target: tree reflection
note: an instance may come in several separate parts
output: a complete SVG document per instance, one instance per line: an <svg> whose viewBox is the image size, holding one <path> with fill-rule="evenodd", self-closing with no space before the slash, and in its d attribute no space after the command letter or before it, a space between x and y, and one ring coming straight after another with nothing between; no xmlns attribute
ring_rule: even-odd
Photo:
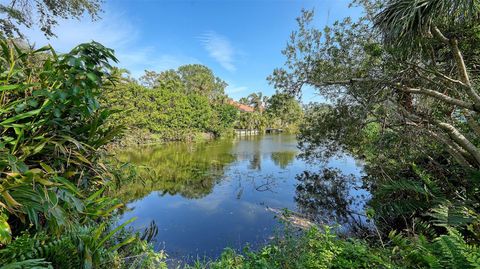
<svg viewBox="0 0 480 269"><path fill-rule="evenodd" d="M354 195L354 192L357 187L355 175L344 175L339 169L331 168L325 168L318 172L305 171L296 177L299 182L297 186L295 200L298 206L300 212L310 219L318 223L332 224L333 223L346 224L358 221L363 199L356 199L363 194Z"/></svg>
<svg viewBox="0 0 480 269"><path fill-rule="evenodd" d="M257 170L260 171L261 169L261 156L260 152L257 147L250 160L249 169L253 170Z"/></svg>
<svg viewBox="0 0 480 269"><path fill-rule="evenodd" d="M283 169L284 169L289 165L292 163L295 158L297 153L293 151L284 151L282 152L273 152L271 155L271 159L274 163L276 165Z"/></svg>
<svg viewBox="0 0 480 269"><path fill-rule="evenodd" d="M177 194L190 199L200 198L208 195L223 176L225 166L231 163L235 160L235 156L229 153L233 143L226 141L216 141L214 142L191 145L184 143L175 143L152 147L138 147L125 150L116 154L117 158L121 161L131 163L135 165L136 176L132 177L130 182L120 187L116 192L116 196L127 202L141 198L147 195L153 191L157 191L162 195L168 194L173 195Z"/></svg>

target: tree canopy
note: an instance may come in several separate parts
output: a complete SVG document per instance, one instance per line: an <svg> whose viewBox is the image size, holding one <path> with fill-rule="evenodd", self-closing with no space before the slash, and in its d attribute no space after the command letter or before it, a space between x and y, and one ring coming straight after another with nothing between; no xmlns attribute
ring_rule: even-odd
<svg viewBox="0 0 480 269"><path fill-rule="evenodd" d="M283 53L286 58L284 67L276 69L268 79L276 88L286 93L300 94L304 84L312 87L327 101L322 104L309 104L299 138L304 158L324 159L340 152L348 152L364 160L366 174L365 183L371 188L373 197L370 203L376 214L375 220L380 229L410 230L422 221L433 222L435 227L446 225L463 231L464 236L478 239L478 230L467 232L468 227L478 226L478 196L471 191L479 188L476 173L480 167L480 87L478 83L480 54L477 45L480 40L478 17L480 6L474 1L426 0L401 0L379 1L362 0L353 2L363 8L364 14L358 19L346 18L322 29L316 28L312 23L314 12L305 10L298 20L298 29L294 31ZM429 191L424 196L420 195L422 188ZM458 222L452 223L453 215Z"/></svg>
<svg viewBox="0 0 480 269"><path fill-rule="evenodd" d="M135 130L141 132L135 134L137 142L143 140L140 136L155 136L163 140L192 140L197 133L208 133L218 136L229 133L237 117L237 109L226 102L226 96L223 91L227 84L214 75L209 68L199 65L184 65L175 70L169 70L160 72L148 71L140 79L143 85L132 79L122 79L121 71L117 75L116 83L107 87L103 94L104 104L112 109L122 111L113 116L112 124L122 124L131 130Z"/></svg>
<svg viewBox="0 0 480 269"><path fill-rule="evenodd" d="M366 15L354 23L350 18L337 22L321 31L310 26L313 12L305 11L299 22L299 29L292 38L284 52L287 57L286 69L277 69L270 78L277 88L297 93L305 83L314 87L334 105L332 109L345 115L336 118L339 126L348 116L350 124L359 127L353 129L360 130L367 124L374 122L381 124L382 128L396 131L411 132L413 137L423 136L433 138L445 146L459 163L468 166L480 167L480 152L474 142L477 136L478 125L477 108L480 100L477 87L470 75L477 72L477 56L476 49L470 50L479 39L478 29L472 26L468 20L460 20L457 13L444 13L442 19L463 22L461 30L457 26L426 23L433 35L415 35L415 39L420 45L412 48L410 43L398 43L392 44L394 35L399 41L405 40L409 27L402 30L390 26L396 15L388 19L389 14L398 14L393 11L397 7L399 12L403 12L401 3L414 2L418 1L390 1L385 8L375 17L377 21L372 21L373 16L383 5L376 3L365 5ZM461 49L466 49L469 56L466 61ZM347 143L347 135L339 134L343 142ZM410 35L416 34L416 30L411 30ZM398 27L403 25L403 21L397 23ZM370 27L375 23L376 27Z"/></svg>
<svg viewBox="0 0 480 269"><path fill-rule="evenodd" d="M146 71L145 73L140 79L143 85L152 88L162 87L174 91L190 94L197 94L205 96L211 100L219 101L223 101L225 97L225 88L229 85L221 79L215 76L212 71L208 67L198 64L189 64L181 66L176 70L168 70L158 73L154 71Z"/></svg>
<svg viewBox="0 0 480 269"><path fill-rule="evenodd" d="M295 132L298 127L298 124L302 121L303 115L303 111L302 107L299 102L295 97L290 95L286 93L276 93L269 98L267 102L267 107L266 112L270 120L270 127L283 128L289 131Z"/></svg>
<svg viewBox="0 0 480 269"><path fill-rule="evenodd" d="M92 19L98 19L101 11L101 6L104 0L71 0L67 1L59 0L10 0L5 3L0 4L0 35L11 37L18 36L23 37L21 30L22 27L31 28L38 25L41 31L48 37L55 36L53 27L58 24L58 19L80 19L86 13L90 15Z"/></svg>

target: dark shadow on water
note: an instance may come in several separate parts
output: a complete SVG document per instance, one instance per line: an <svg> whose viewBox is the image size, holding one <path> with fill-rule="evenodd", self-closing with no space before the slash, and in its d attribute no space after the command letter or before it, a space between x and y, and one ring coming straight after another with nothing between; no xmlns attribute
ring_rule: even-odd
<svg viewBox="0 0 480 269"><path fill-rule="evenodd" d="M371 225L366 218L364 211L366 202L370 197L369 192L362 187L361 179L357 176L353 174L345 174L338 168L327 167L315 172L309 171L304 171L296 176L298 183L296 187L295 198L299 212L309 219L319 224L334 225L341 225L341 231L345 233L354 233L371 229Z"/></svg>

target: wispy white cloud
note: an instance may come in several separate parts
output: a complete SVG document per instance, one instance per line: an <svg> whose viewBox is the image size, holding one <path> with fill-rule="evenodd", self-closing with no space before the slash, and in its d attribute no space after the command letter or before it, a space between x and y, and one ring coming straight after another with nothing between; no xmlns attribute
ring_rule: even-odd
<svg viewBox="0 0 480 269"><path fill-rule="evenodd" d="M244 86L237 86L233 84L229 84L225 90L226 93L230 95L239 93L244 92L248 90L248 87Z"/></svg>
<svg viewBox="0 0 480 269"><path fill-rule="evenodd" d="M181 54L173 54L159 53L161 50L153 46L141 44L141 33L128 18L124 12L116 12L111 9L105 9L109 11L102 15L102 19L93 22L87 17L79 21L75 20L65 20L59 21L59 25L55 29L55 33L58 37L54 37L49 40L37 29L27 29L25 33L31 43L35 43L37 47L47 44L51 44L55 49L61 52L67 52L80 43L95 41L99 42L106 46L115 50L115 54L119 61L119 66L127 69L131 72L132 76L137 78L144 74L144 70L162 71L168 69L174 69L182 65L192 63L200 63L198 59Z"/></svg>
<svg viewBox="0 0 480 269"><path fill-rule="evenodd" d="M247 95L249 88L250 87L244 86L240 86L233 83L228 82L228 85L225 90L225 93L232 98L236 100L237 100L242 97Z"/></svg>
<svg viewBox="0 0 480 269"><path fill-rule="evenodd" d="M131 71L131 76L138 78L143 75L145 70L160 71L170 69L175 69L182 65L188 64L201 63L198 59L184 55L178 54L158 54L158 50L153 47L144 47L133 50L122 50L117 53L120 61L120 65L124 66Z"/></svg>
<svg viewBox="0 0 480 269"><path fill-rule="evenodd" d="M212 58L213 58L224 68L229 71L235 71L236 69L234 62L235 50L232 45L230 41L224 36L220 35L213 31L209 31L202 35L200 38L204 47Z"/></svg>

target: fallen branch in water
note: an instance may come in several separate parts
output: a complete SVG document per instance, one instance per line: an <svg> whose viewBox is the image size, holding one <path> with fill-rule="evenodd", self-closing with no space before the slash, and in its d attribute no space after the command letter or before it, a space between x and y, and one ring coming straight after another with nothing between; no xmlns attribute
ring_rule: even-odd
<svg viewBox="0 0 480 269"><path fill-rule="evenodd" d="M318 226L317 224L310 220L305 216L297 212L290 211L273 208L266 206L266 210L274 213L277 217L286 222L287 222L295 227L306 230L311 228L314 227Z"/></svg>

